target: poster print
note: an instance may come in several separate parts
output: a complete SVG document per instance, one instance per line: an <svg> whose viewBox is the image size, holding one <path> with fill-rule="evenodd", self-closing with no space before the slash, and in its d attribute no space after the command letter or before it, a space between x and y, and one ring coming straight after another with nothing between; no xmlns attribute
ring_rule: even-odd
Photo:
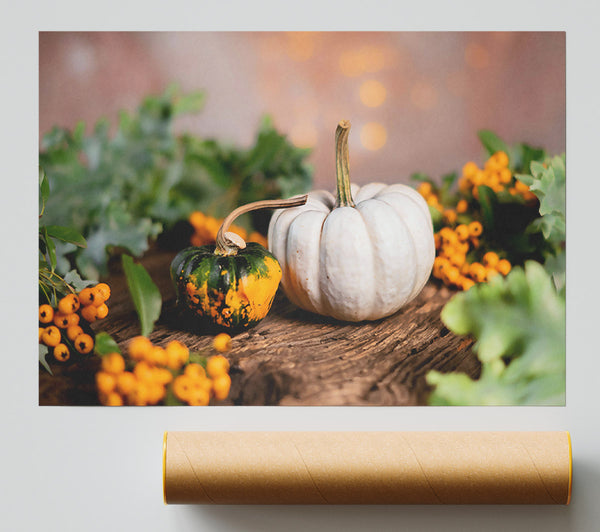
<svg viewBox="0 0 600 532"><path fill-rule="evenodd" d="M564 405L565 395L565 33L362 32L74 33L40 33L40 265L39 269L40 405Z"/></svg>

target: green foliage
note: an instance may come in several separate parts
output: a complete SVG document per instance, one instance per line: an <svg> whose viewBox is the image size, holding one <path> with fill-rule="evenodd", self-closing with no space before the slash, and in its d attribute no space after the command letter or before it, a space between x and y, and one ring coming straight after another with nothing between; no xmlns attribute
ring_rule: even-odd
<svg viewBox="0 0 600 532"><path fill-rule="evenodd" d="M509 156L509 167L516 172L529 170L531 162L536 161L543 161L546 157L545 149L533 147L524 143L519 143L512 146L508 145L494 133L488 130L479 130L478 136L488 155L490 156L499 151L503 151Z"/></svg>
<svg viewBox="0 0 600 532"><path fill-rule="evenodd" d="M566 347L565 324L565 297L556 292L550 277L541 265L529 260L524 269L517 267L505 278L496 275L486 284L477 285L469 290L455 295L442 311L442 320L455 334L471 334L477 339L474 349L482 364L482 375L477 381L461 373L444 374L434 371L428 373L426 382L436 387L430 398L430 404L439 405L563 405L565 400L565 357Z"/></svg>
<svg viewBox="0 0 600 532"><path fill-rule="evenodd" d="M186 134L174 134L173 127L177 116L201 111L205 93L199 92L184 95L175 87L170 87L163 95L146 98L133 115L122 111L118 124L112 127L104 120L97 122L91 134L86 136L84 123L79 123L73 131L56 127L43 137L39 163L50 179L52 194L45 204L49 224L72 227L87 237L88 245L85 249L68 248L83 275L96 278L108 271L106 265L110 252L123 250L139 257L147 249L150 241L195 210L200 210L217 217L223 217L238 205L260 199L290 196L309 189L311 182L311 171L305 161L308 151L295 148L265 119L261 125L254 145L247 150ZM264 230L267 224L264 219L245 220L245 225ZM110 129L116 129L115 135L109 135Z"/></svg>
<svg viewBox="0 0 600 532"><path fill-rule="evenodd" d="M154 324L160 315L162 304L161 294L159 290L144 267L140 264L135 264L131 256L123 254L122 257L122 263L130 293L140 321L141 333L144 336L148 336L152 331Z"/></svg>
<svg viewBox="0 0 600 532"><path fill-rule="evenodd" d="M117 343L108 333L104 332L100 332L95 335L94 351L97 355L102 356L112 353L121 353Z"/></svg>
<svg viewBox="0 0 600 532"><path fill-rule="evenodd" d="M46 358L49 353L49 349L46 345L40 344L39 347L39 362L46 371L51 375L53 375L53 373L48 363Z"/></svg>
<svg viewBox="0 0 600 532"><path fill-rule="evenodd" d="M552 157L543 164L535 161L531 163L531 175L521 174L516 176L519 180L528 185L531 191L538 197L540 204L539 212L540 216L531 222L526 231L531 234L542 234L546 244L542 250L545 261L545 268L552 277L557 290L563 290L565 286L566 275L565 271L566 261L565 247L566 233L566 180L565 155Z"/></svg>

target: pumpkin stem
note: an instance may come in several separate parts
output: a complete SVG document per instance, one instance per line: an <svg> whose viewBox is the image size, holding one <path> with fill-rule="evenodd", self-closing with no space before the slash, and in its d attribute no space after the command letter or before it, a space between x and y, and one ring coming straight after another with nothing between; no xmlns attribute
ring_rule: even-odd
<svg viewBox="0 0 600 532"><path fill-rule="evenodd" d="M225 218L216 236L216 243L215 254L222 255L236 255L240 249L246 248L246 241L234 232L227 232L230 226L236 218L245 213L255 210L266 208L277 209L304 205L308 199L308 195L304 195L288 199L264 200L254 202L238 207Z"/></svg>
<svg viewBox="0 0 600 532"><path fill-rule="evenodd" d="M353 207L355 206L351 193L349 170L349 161L348 138L351 125L348 120L341 120L338 125L335 133L336 153L336 166L337 196L336 207L348 206Z"/></svg>

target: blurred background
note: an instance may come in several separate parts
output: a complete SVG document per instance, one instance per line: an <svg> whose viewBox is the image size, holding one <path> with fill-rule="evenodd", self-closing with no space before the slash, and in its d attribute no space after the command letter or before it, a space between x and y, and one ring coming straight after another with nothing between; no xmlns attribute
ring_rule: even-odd
<svg viewBox="0 0 600 532"><path fill-rule="evenodd" d="M435 177L461 168L468 159L483 164L483 151L475 133L482 128L492 129L508 143L522 142L545 147L549 153L565 152L566 107L565 32L188 32L43 32L39 33L40 137L55 125L72 128L80 120L87 122L88 132L95 121L104 116L115 124L119 109L134 110L146 94L161 94L169 83L177 82L184 92L203 89L208 93L203 112L180 120L177 129L246 146L251 145L262 115L271 114L276 127L299 147L311 147L315 187L334 189L334 130L339 119L351 119L350 158L352 180L359 184L374 181L407 182L410 174L419 170Z"/></svg>

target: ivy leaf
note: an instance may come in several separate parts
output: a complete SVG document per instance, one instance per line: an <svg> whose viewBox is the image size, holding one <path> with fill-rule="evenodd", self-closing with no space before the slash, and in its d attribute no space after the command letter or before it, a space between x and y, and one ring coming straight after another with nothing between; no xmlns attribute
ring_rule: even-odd
<svg viewBox="0 0 600 532"><path fill-rule="evenodd" d="M39 347L39 362L46 370L50 375L54 375L46 359L46 357L49 352L48 346L40 344Z"/></svg>
<svg viewBox="0 0 600 532"><path fill-rule="evenodd" d="M482 374L479 380L472 380L465 375L430 372L426 379L435 389L430 399L431 404L480 405L488 404L507 405L564 404L566 368L565 298L557 293L550 276L538 262L528 261L524 269L517 267L505 278L496 275L488 283L477 285L468 291L456 295L445 306L441 315L443 321L455 334L471 334L477 339L473 349L482 363Z"/></svg>
<svg viewBox="0 0 600 532"><path fill-rule="evenodd" d="M63 242L71 243L79 247L84 248L86 247L86 242L83 236L71 227L58 226L54 225L48 225L46 229L48 236L59 240Z"/></svg>
<svg viewBox="0 0 600 532"><path fill-rule="evenodd" d="M496 134L489 130L481 130L478 132L478 136L489 156L490 156L499 151L504 151L508 156L510 151L505 142L500 139Z"/></svg>
<svg viewBox="0 0 600 532"><path fill-rule="evenodd" d="M119 346L116 342L108 333L104 332L98 332L95 337L94 351L97 355L102 356L112 353L121 353Z"/></svg>
<svg viewBox="0 0 600 532"><path fill-rule="evenodd" d="M160 315L162 303L160 292L148 273L144 267L140 264L135 264L132 257L128 255L122 255L122 263L130 293L133 300L140 322L142 336L147 336L152 332L154 324Z"/></svg>

